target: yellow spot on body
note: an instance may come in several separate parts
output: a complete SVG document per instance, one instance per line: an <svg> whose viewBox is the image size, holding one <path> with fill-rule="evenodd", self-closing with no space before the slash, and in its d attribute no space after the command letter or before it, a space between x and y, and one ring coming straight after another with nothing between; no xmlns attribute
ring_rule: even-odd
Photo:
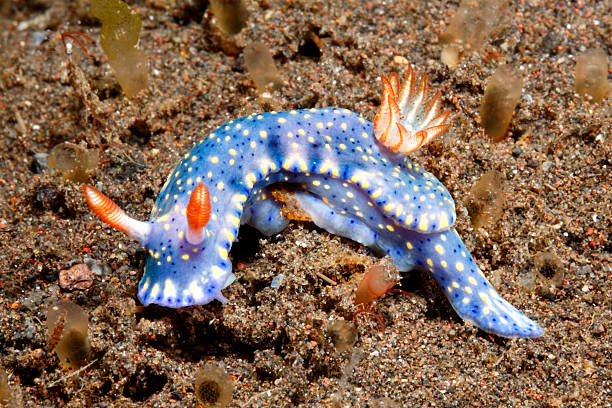
<svg viewBox="0 0 612 408"><path fill-rule="evenodd" d="M433 266L433 264L432 260L428 258L427 260L427 264L430 266Z"/></svg>
<svg viewBox="0 0 612 408"><path fill-rule="evenodd" d="M160 290L160 285L157 283L151 288L150 297L156 297L158 294Z"/></svg>
<svg viewBox="0 0 612 408"><path fill-rule="evenodd" d="M251 148L255 148L256 147L256 143L253 141L252 140L250 144Z"/></svg>
<svg viewBox="0 0 612 408"><path fill-rule="evenodd" d="M315 143L313 142L315 141L313 137L309 136L311 137L308 137L308 141L311 143Z"/></svg>
<svg viewBox="0 0 612 408"><path fill-rule="evenodd" d="M179 239L182 239L184 235L184 232L182 231L180 231L178 235Z"/></svg>
<svg viewBox="0 0 612 408"><path fill-rule="evenodd" d="M342 123L341 126L342 129L345 130L347 129L347 125L346 123Z"/></svg>
<svg viewBox="0 0 612 408"><path fill-rule="evenodd" d="M236 156L237 152L236 150L232 148L233 149L229 149L229 154L234 156L235 154Z"/></svg>
<svg viewBox="0 0 612 408"><path fill-rule="evenodd" d="M476 285L477 283L477 281L475 280L476 279L470 276L468 279L468 280L472 285Z"/></svg>
<svg viewBox="0 0 612 408"><path fill-rule="evenodd" d="M423 217L420 222L418 226L418 229L424 231L426 231L428 226L427 225L427 221L425 217Z"/></svg>
<svg viewBox="0 0 612 408"><path fill-rule="evenodd" d="M472 291L471 287L467 286L464 287L464 288L467 293L470 294L472 293Z"/></svg>
<svg viewBox="0 0 612 408"><path fill-rule="evenodd" d="M320 129L324 127L324 124L322 122L318 122L316 126Z"/></svg>
<svg viewBox="0 0 612 408"><path fill-rule="evenodd" d="M406 245L409 250L412 249L413 249L413 244L412 246L411 242L407 241L406 244Z"/></svg>
<svg viewBox="0 0 612 408"><path fill-rule="evenodd" d="M457 262L456 265L456 269L459 271L463 271L464 267L463 263L459 262Z"/></svg>
<svg viewBox="0 0 612 408"><path fill-rule="evenodd" d="M193 162L197 160L197 156L192 156L191 159L192 163Z"/></svg>
<svg viewBox="0 0 612 408"><path fill-rule="evenodd" d="M305 114L304 117L305 118L307 119L311 117L311 115L309 114Z"/></svg>
<svg viewBox="0 0 612 408"><path fill-rule="evenodd" d="M165 230L169 230L170 227L169 224L164 224L164 228Z"/></svg>
<svg viewBox="0 0 612 408"><path fill-rule="evenodd" d="M311 183L316 186L320 186L321 182L319 180L315 180Z"/></svg>
<svg viewBox="0 0 612 408"><path fill-rule="evenodd" d="M262 130L262 131L259 132L260 137L262 138L266 138L267 136L267 132Z"/></svg>
<svg viewBox="0 0 612 408"><path fill-rule="evenodd" d="M219 160L217 156L214 156L210 158L210 160L211 162L216 164L216 162L217 164Z"/></svg>
<svg viewBox="0 0 612 408"><path fill-rule="evenodd" d="M188 254L184 254L180 257L184 260L188 260L189 259L189 255Z"/></svg>
<svg viewBox="0 0 612 408"><path fill-rule="evenodd" d="M339 147L341 150L345 150L346 149L346 145L341 143L340 145L339 143Z"/></svg>
<svg viewBox="0 0 612 408"><path fill-rule="evenodd" d="M462 300L462 303L467 305L469 303L470 299L468 297L464 297Z"/></svg>
<svg viewBox="0 0 612 408"><path fill-rule="evenodd" d="M281 124L286 122L286 121L285 119L281 117L282 118L280 118L277 120L279 124L280 122Z"/></svg>
<svg viewBox="0 0 612 408"><path fill-rule="evenodd" d="M167 256L166 260L167 262L171 262L172 259L171 256Z"/></svg>
<svg viewBox="0 0 612 408"><path fill-rule="evenodd" d="M483 314L487 315L491 312L490 311L489 307L485 307L484 309L483 307Z"/></svg>
<svg viewBox="0 0 612 408"><path fill-rule="evenodd" d="M438 245L435 245L435 249L437 253L441 255L445 253L444 252L443 248L440 244L436 244Z"/></svg>
<svg viewBox="0 0 612 408"><path fill-rule="evenodd" d="M486 294L481 292L480 295L480 297L485 303L490 304L490 301L487 295Z"/></svg>
<svg viewBox="0 0 612 408"><path fill-rule="evenodd" d="M221 180L217 185L217 187L220 191L221 190L224 188L224 184Z"/></svg>
<svg viewBox="0 0 612 408"><path fill-rule="evenodd" d="M454 281L453 280L452 285L454 288L459 288L459 286L458 282Z"/></svg>
<svg viewBox="0 0 612 408"><path fill-rule="evenodd" d="M298 133L301 135L304 135L305 133L306 132L302 129L298 129Z"/></svg>
<svg viewBox="0 0 612 408"><path fill-rule="evenodd" d="M237 124L235 127L236 129L240 129L242 127L241 124Z"/></svg>
<svg viewBox="0 0 612 408"><path fill-rule="evenodd" d="M376 190L376 191L372 193L371 197L374 199L375 199L381 195L382 191L380 189Z"/></svg>
<svg viewBox="0 0 612 408"><path fill-rule="evenodd" d="M227 259L228 253L226 249L222 247L219 247L218 249L219 255L220 255L222 259Z"/></svg>
<svg viewBox="0 0 612 408"><path fill-rule="evenodd" d="M445 268L447 267L447 262L443 260L441 262L441 266Z"/></svg>
<svg viewBox="0 0 612 408"><path fill-rule="evenodd" d="M391 225L387 225L386 227L389 231L393 232L394 230L394 229Z"/></svg>
<svg viewBox="0 0 612 408"><path fill-rule="evenodd" d="M249 131L250 130L246 129L243 131L243 135L247 136L249 133Z"/></svg>
<svg viewBox="0 0 612 408"><path fill-rule="evenodd" d="M349 191L349 192L346 193L346 194L349 198L353 198L354 196L354 194L353 193Z"/></svg>

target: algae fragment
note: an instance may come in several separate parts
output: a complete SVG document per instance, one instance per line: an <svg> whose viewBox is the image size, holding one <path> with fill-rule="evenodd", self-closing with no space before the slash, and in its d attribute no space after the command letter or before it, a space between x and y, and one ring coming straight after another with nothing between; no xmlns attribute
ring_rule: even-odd
<svg viewBox="0 0 612 408"><path fill-rule="evenodd" d="M139 34L141 29L141 19L127 4L119 0L92 0L90 8L92 15L101 20L102 24L100 35L100 42L120 85L127 96L132 97L147 86L147 73L146 56L137 46Z"/></svg>
<svg viewBox="0 0 612 408"><path fill-rule="evenodd" d="M267 46L262 43L252 42L245 47L244 52L245 65L246 65L249 75L256 87L261 92L265 92L267 87L276 88L280 87L283 83L275 64L274 60Z"/></svg>
<svg viewBox="0 0 612 408"><path fill-rule="evenodd" d="M607 79L608 63L608 57L603 49L599 48L585 51L577 57L575 71L575 91L584 98L594 103L600 102L606 95L610 89L610 85Z"/></svg>
<svg viewBox="0 0 612 408"><path fill-rule="evenodd" d="M239 33L246 25L248 14L246 7L243 0L210 0L210 8L215 18L215 25L224 33L228 35L233 35Z"/></svg>
<svg viewBox="0 0 612 408"><path fill-rule="evenodd" d="M510 67L502 64L490 78L486 87L480 110L481 118L481 123L487 135L497 142L502 140L505 136L509 125L511 121L513 112L519 101L522 89L523 80L519 73Z"/></svg>
<svg viewBox="0 0 612 408"><path fill-rule="evenodd" d="M493 170L486 173L475 183L471 189L466 207L470 215L472 228L479 229L488 223L494 224L500 217L502 213L504 203L503 184L504 177L502 173Z"/></svg>
<svg viewBox="0 0 612 408"><path fill-rule="evenodd" d="M87 182L91 173L96 169L99 163L99 155L97 151L93 150L87 150L75 144L65 142L57 145L51 150L48 161L49 168L59 171L65 179L75 182Z"/></svg>
<svg viewBox="0 0 612 408"><path fill-rule="evenodd" d="M49 337L49 346L53 348L64 367L75 370L85 365L89 357L90 351L90 344L87 336L88 332L88 317L87 312L77 305L68 301L60 300L50 306L47 312L47 326Z"/></svg>

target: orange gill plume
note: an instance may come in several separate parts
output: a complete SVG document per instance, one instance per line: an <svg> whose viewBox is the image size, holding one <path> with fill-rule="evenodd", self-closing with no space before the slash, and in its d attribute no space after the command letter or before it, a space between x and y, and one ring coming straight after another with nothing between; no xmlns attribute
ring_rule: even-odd
<svg viewBox="0 0 612 408"><path fill-rule="evenodd" d="M195 188L192 193L186 210L187 222L188 227L186 237L187 241L193 245L196 245L202 242L204 238L204 228L207 224L210 218L211 209L209 192L207 188L203 183L199 183Z"/></svg>
<svg viewBox="0 0 612 408"><path fill-rule="evenodd" d="M404 81L401 85L398 77L394 72L388 77L381 75L383 90L382 102L374 120L374 135L380 142L393 151L406 154L414 152L450 127L448 120L451 112L440 112L441 96L439 90L433 97L429 97L429 87L426 74L418 76L409 64Z"/></svg>
<svg viewBox="0 0 612 408"><path fill-rule="evenodd" d="M100 219L114 228L122 231L132 238L144 245L151 228L151 223L139 221L128 216L121 208L105 195L96 189L88 185L83 185L83 192L89 205Z"/></svg>

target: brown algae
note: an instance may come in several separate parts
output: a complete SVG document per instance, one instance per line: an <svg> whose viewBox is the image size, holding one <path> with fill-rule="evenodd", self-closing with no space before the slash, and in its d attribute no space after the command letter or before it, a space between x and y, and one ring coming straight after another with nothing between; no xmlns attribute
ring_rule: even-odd
<svg viewBox="0 0 612 408"><path fill-rule="evenodd" d="M463 52L474 52L481 48L485 41L500 27L505 12L508 6L508 0L463 0L456 12L448 27L439 37L441 43L447 45L442 52L442 56L444 61L449 67L454 68Z"/></svg>
<svg viewBox="0 0 612 408"><path fill-rule="evenodd" d="M90 8L92 15L102 21L100 36L101 45L105 53L121 87L128 97L132 97L147 86L148 79L147 72L146 55L137 47L141 26L141 19L127 4L119 0L92 0Z"/></svg>
<svg viewBox="0 0 612 408"><path fill-rule="evenodd" d="M249 76L260 93L264 92L269 88L275 88L280 87L283 83L281 79L277 68L269 49L264 43L252 42L245 47L244 52L244 56L245 64L247 68Z"/></svg>
<svg viewBox="0 0 612 408"><path fill-rule="evenodd" d="M246 25L248 14L246 7L243 0L210 0L210 8L215 18L215 25L224 33L228 35L233 35L239 33Z"/></svg>
<svg viewBox="0 0 612 408"><path fill-rule="evenodd" d="M8 385L8 377L6 372L4 368L0 366L0 407L12 407L12 403L13 399L12 394Z"/></svg>
<svg viewBox="0 0 612 408"><path fill-rule="evenodd" d="M502 173L493 170L484 174L471 188L466 206L471 219L471 224L473 228L477 229L482 227L488 223L494 224L500 217L502 213L504 203L503 184L504 177Z"/></svg>
<svg viewBox="0 0 612 408"><path fill-rule="evenodd" d="M77 145L68 142L64 142L57 145L51 150L48 161L49 168L54 169L60 172L64 179L78 183L87 182L91 173L97 168L100 160L98 152L94 150L87 150Z"/></svg>
<svg viewBox="0 0 612 408"><path fill-rule="evenodd" d="M50 306L47 312L47 327L49 338L49 347L54 349L63 366L74 371L86 364L90 353L90 346L88 338L88 315L81 307L68 301L60 300Z"/></svg>
<svg viewBox="0 0 612 408"><path fill-rule="evenodd" d="M600 102L606 95L610 89L610 84L607 79L608 67L608 58L603 49L599 48L585 51L577 57L575 71L575 81L574 85L576 93L588 100L594 103Z"/></svg>
<svg viewBox="0 0 612 408"><path fill-rule="evenodd" d="M502 140L506 135L507 130L512 118L513 113L519 101L522 89L523 80L519 73L508 65L501 65L489 79L480 108L481 124L487 134L492 140L497 142Z"/></svg>
<svg viewBox="0 0 612 408"><path fill-rule="evenodd" d="M330 337L334 346L338 352L343 352L351 349L355 342L357 336L357 332L355 327L352 323L348 322L343 319L338 319L329 324L326 331L328 336Z"/></svg>

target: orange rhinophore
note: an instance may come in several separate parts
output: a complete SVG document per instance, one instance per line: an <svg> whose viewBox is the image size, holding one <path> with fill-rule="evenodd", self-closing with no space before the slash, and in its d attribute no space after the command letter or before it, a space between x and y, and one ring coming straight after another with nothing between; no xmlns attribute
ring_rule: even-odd
<svg viewBox="0 0 612 408"><path fill-rule="evenodd" d="M192 192L186 210L188 228L186 237L188 242L194 245L201 243L203 239L203 229L207 224L210 218L211 209L209 192L207 188L203 183L199 183Z"/></svg>
<svg viewBox="0 0 612 408"><path fill-rule="evenodd" d="M100 219L114 228L122 231L132 238L144 244L150 231L150 224L148 223L139 221L130 217L116 204L112 200L96 189L88 185L83 185L83 191L88 204Z"/></svg>
<svg viewBox="0 0 612 408"><path fill-rule="evenodd" d="M382 75L381 79L383 87L382 103L374 119L374 136L389 149L401 153L408 154L414 152L437 136L450 128L449 118L451 112L440 112L441 96L439 90L433 97L429 97L429 87L426 74L418 76L409 64L408 72L402 85L394 72L388 78Z"/></svg>

